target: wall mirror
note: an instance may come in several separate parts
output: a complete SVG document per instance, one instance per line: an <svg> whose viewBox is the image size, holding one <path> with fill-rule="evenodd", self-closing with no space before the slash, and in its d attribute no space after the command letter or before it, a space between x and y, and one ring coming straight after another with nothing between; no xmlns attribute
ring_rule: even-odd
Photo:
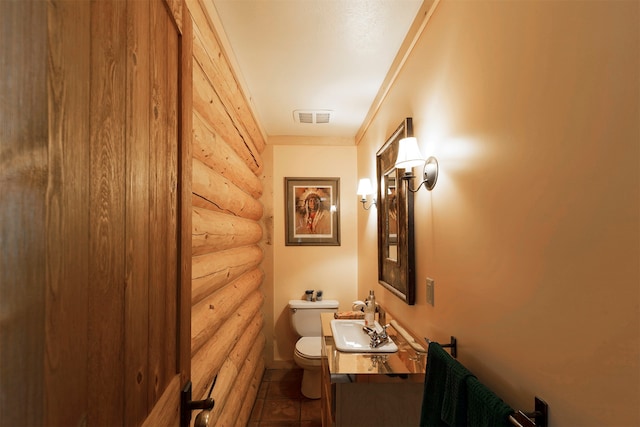
<svg viewBox="0 0 640 427"><path fill-rule="evenodd" d="M410 305L415 304L415 277L413 193L407 190L406 184L401 178L406 170L394 168L400 139L413 135L412 118L406 118L376 153L378 215L378 275L379 283Z"/></svg>

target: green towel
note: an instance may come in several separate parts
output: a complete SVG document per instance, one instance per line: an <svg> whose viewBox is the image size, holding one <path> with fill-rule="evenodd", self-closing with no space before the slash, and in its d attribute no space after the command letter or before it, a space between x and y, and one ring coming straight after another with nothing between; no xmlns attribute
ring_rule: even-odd
<svg viewBox="0 0 640 427"><path fill-rule="evenodd" d="M467 423L467 389L466 384L467 378L473 376L471 372L455 359L449 357L450 360L447 367L447 371L441 414L441 418L449 427L466 427Z"/></svg>
<svg viewBox="0 0 640 427"><path fill-rule="evenodd" d="M427 362L420 422L420 427L448 427L441 419L441 415L443 398L443 393L446 382L448 360L452 357L436 342L430 342L428 349Z"/></svg>
<svg viewBox="0 0 640 427"><path fill-rule="evenodd" d="M512 425L507 418L514 413L513 409L510 407L475 377L467 377L468 413L468 427L508 427Z"/></svg>

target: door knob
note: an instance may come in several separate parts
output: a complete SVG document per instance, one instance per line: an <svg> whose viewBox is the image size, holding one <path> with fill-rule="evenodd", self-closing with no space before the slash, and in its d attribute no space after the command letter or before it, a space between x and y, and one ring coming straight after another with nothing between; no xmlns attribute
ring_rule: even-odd
<svg viewBox="0 0 640 427"><path fill-rule="evenodd" d="M215 376L207 398L202 400L192 401L192 384L189 380L181 392L180 423L180 427L189 427L191 419L191 412L194 410L203 410L196 418L196 426L206 426L208 422L210 414L210 410L214 409L215 402L211 395L217 379L217 375Z"/></svg>

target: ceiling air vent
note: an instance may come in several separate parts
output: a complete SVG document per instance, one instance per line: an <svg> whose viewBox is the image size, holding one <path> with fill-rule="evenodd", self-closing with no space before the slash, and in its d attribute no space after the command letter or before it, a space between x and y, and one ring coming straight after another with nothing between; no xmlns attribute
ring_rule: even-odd
<svg viewBox="0 0 640 427"><path fill-rule="evenodd" d="M293 113L295 122L305 124L318 124L329 123L331 119L333 112L330 110L295 110Z"/></svg>

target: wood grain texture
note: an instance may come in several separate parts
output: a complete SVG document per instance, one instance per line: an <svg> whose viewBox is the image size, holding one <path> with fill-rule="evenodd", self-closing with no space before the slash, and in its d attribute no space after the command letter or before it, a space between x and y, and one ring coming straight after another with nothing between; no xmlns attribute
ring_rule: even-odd
<svg viewBox="0 0 640 427"><path fill-rule="evenodd" d="M223 140L225 140L234 151L244 160L247 165L255 174L259 174L262 170L263 166L260 154L252 144L246 141L238 131L229 111L222 102L201 66L196 62L193 69L194 87L194 107L198 112Z"/></svg>
<svg viewBox="0 0 640 427"><path fill-rule="evenodd" d="M127 61L128 75L126 91L127 123L127 152L126 173L127 177L126 196L128 203L126 214L126 271L125 322L127 329L125 345L125 420L143 420L151 408L148 396L149 376L147 365L149 358L149 325L150 257L148 249L150 236L149 223L150 127L150 98L151 100L149 47L151 37L148 17L151 9L151 2L132 2L127 17Z"/></svg>
<svg viewBox="0 0 640 427"><path fill-rule="evenodd" d="M264 347L264 337L261 336L244 360L238 375L235 381L235 384L227 398L220 417L215 424L219 426L235 426L236 421L241 414L240 412L247 396L254 374L262 362L262 351Z"/></svg>
<svg viewBox="0 0 640 427"><path fill-rule="evenodd" d="M125 243L125 150L126 108L121 86L126 80L126 2L97 2L92 4L91 25L93 33L91 39L91 103L90 110L91 134L90 145L91 153L90 206L90 276L91 292L88 299L89 375L88 395L101 397L101 404L92 406L87 419L89 425L124 425L124 382L121 374L124 370L124 287L125 267L124 263Z"/></svg>
<svg viewBox="0 0 640 427"><path fill-rule="evenodd" d="M158 2L152 4L150 62L151 100L149 114L150 119L151 151L156 153L150 156L150 233L149 246L160 245L158 251L164 258L153 259L150 263L150 276L155 276L159 281L150 281L149 377L153 383L148 386L148 405L153 408L149 417L160 425L175 425L179 409L179 392L190 378L190 315L191 239L189 231L191 227L191 111L192 88L191 83L191 22L181 17L188 16L184 4L180 0L162 4ZM153 228L159 230L158 236L153 235ZM165 414L159 420L156 414Z"/></svg>
<svg viewBox="0 0 640 427"><path fill-rule="evenodd" d="M143 427L154 427L175 426L179 425L180 410L179 399L175 399L175 396L179 395L182 389L180 384L181 380L179 375L175 375L171 380L166 388L165 392L158 401L147 418L146 418L142 424Z"/></svg>
<svg viewBox="0 0 640 427"><path fill-rule="evenodd" d="M247 391L238 416L235 423L235 427L244 427L248 425L253 408L261 383L265 369L265 363L263 358L259 363L255 370Z"/></svg>
<svg viewBox="0 0 640 427"><path fill-rule="evenodd" d="M188 5L194 18L194 59L202 63L208 63L206 67L211 67L212 85L220 89L222 98L229 111L234 111L242 127L250 136L252 143L261 154L266 144L263 136L251 111L250 104L242 90L226 56L222 49L221 44L209 18L207 10L212 5L201 0L189 0ZM201 50L200 46L207 48ZM202 42L196 42L196 38Z"/></svg>
<svg viewBox="0 0 640 427"><path fill-rule="evenodd" d="M193 278L192 283L192 303L195 304L216 290L248 271L259 265L263 258L263 253L259 246L252 245L194 257L192 274Z"/></svg>
<svg viewBox="0 0 640 427"><path fill-rule="evenodd" d="M177 29L177 32L181 34L183 33L184 12L183 9L184 4L182 0L165 0L165 4L169 11L169 15L172 20L173 24Z"/></svg>
<svg viewBox="0 0 640 427"><path fill-rule="evenodd" d="M218 379L212 395L217 401L209 425L216 425L226 406L237 412L252 407L256 395L251 393L256 371L264 372L264 339L260 334L264 321L260 310L265 299L259 289L265 275L258 267L265 256L257 243L261 242L263 209L259 199L263 193L260 177L263 166L261 153L264 148L264 140L251 113L251 109L237 82L206 12L208 5L198 0L189 0L187 4L193 19L193 121L192 254L192 379L194 396L205 397L216 374ZM232 394L244 389L242 402L232 402Z"/></svg>
<svg viewBox="0 0 640 427"><path fill-rule="evenodd" d="M217 376L216 385L212 392L212 397L223 404L214 412L218 413L214 417L218 417L221 412L221 409L224 405L224 400L229 396L229 391L236 383L238 374L242 368L243 362L239 363L234 357L228 357L222 360L222 364L219 369L214 371ZM263 322L261 318L255 318L248 325L247 330L233 348L233 352L227 355L232 356L234 351L236 354L243 353L243 360L247 357L250 352L255 350L261 352L264 350L264 338L261 333ZM206 391L208 392L211 382L205 382ZM258 363L262 360L262 356L256 359ZM200 398L204 398L204 393Z"/></svg>
<svg viewBox="0 0 640 427"><path fill-rule="evenodd" d="M192 21L185 2L181 0L183 20L180 53L181 57L180 72L180 92L181 98L180 121L180 130L181 140L179 154L179 195L180 199L179 218L180 226L179 230L180 290L178 295L179 301L179 342L178 365L181 377L181 386L185 385L190 380L191 370L191 331L191 308L192 242L191 236L192 224L192 207L190 202L192 198L192 131L193 115L192 100L193 96L192 73L192 44L193 34Z"/></svg>
<svg viewBox="0 0 640 427"><path fill-rule="evenodd" d="M167 248L167 260L165 269L166 293L164 312L165 319L164 338L164 348L161 353L164 360L164 378L163 391L168 382L177 371L178 355L177 337L179 321L178 317L179 269L178 230L180 226L178 219L179 196L178 189L178 166L180 139L178 118L180 106L179 82L180 68L180 47L179 29L175 26L179 19L171 21L174 12L179 12L177 5L179 1L173 0L169 5L174 4L169 9L172 13L167 14L167 43L165 47L165 67L167 71L166 93L167 99L167 154L165 158L166 178L163 190L167 196L167 203L165 207L167 214L167 228L165 234L165 244Z"/></svg>
<svg viewBox="0 0 640 427"><path fill-rule="evenodd" d="M43 374L45 313L44 309L46 272L42 267L47 262L46 243L46 214L45 195L48 177L47 152L47 60L46 53L47 31L47 8L44 2L7 2L0 2L0 118L0 235L0 302L2 309L2 330L0 335L0 419L9 424L40 423L43 415ZM33 406L26 406L23 402L33 402Z"/></svg>
<svg viewBox="0 0 640 427"><path fill-rule="evenodd" d="M210 426L215 426L227 402L227 399L238 378L238 372L237 368L230 359L226 359L224 363L217 374L216 385L212 393L212 397L216 400L216 405L211 412L208 424Z"/></svg>
<svg viewBox="0 0 640 427"><path fill-rule="evenodd" d="M163 406L177 408L179 387L188 379L190 359L191 209L191 45L190 20L181 26L187 37L180 38L176 22L163 0L92 1L54 0L46 2L0 1L0 120L0 207L0 244L0 302L5 306L0 343L0 423L8 425L140 425L159 398ZM160 26L162 34L151 59L149 40L156 40ZM161 257L150 258L150 247L157 248ZM159 381L150 382L150 362ZM150 14L161 24L150 30ZM158 271L159 282L150 282L150 273ZM171 5L184 7L182 0L171 0ZM184 320L178 323L178 303ZM182 344L178 367L178 339ZM151 63L157 72L151 77ZM151 88L156 85L153 102ZM188 96L179 94L184 87Z"/></svg>
<svg viewBox="0 0 640 427"><path fill-rule="evenodd" d="M193 119L193 152L194 158L205 164L222 176L228 179L244 191L256 199L260 197L262 193L262 184L260 180L248 166L244 160L213 130L196 110L194 110Z"/></svg>
<svg viewBox="0 0 640 427"><path fill-rule="evenodd" d="M231 181L218 173L197 159L193 159L193 194L206 202L205 206L209 209L227 213L233 215L254 220L259 220L263 214L263 207L259 200L244 192Z"/></svg>
<svg viewBox="0 0 640 427"><path fill-rule="evenodd" d="M168 173L165 160L169 155L172 143L172 137L169 133L169 111L170 93L165 54L169 39L167 16L161 8L152 8L150 15L151 32L154 36L150 46L150 77L151 90L150 131L151 139L149 180L150 194L150 228L149 255L152 265L150 272L149 322L157 327L149 331L149 365L148 400L150 405L160 396L167 381L165 359L161 353L167 348L166 338L163 330L167 323L165 308L169 302L167 298L169 289L166 266L169 256L166 233L169 228L169 194L165 191L168 187Z"/></svg>
<svg viewBox="0 0 640 427"><path fill-rule="evenodd" d="M209 426L225 425L229 425L225 419L234 412L238 415L244 401L247 398L246 393L250 387L252 377L254 372L263 360L261 353L264 347L265 341L264 336L260 335L257 338L244 356L243 363L238 366L230 359L227 360L220 370L216 387L217 388L215 396L216 406L212 412L209 422ZM245 391L245 393L238 393L238 388Z"/></svg>
<svg viewBox="0 0 640 427"><path fill-rule="evenodd" d="M162 189L166 196L165 210L166 214L166 229L164 244L167 249L167 258L171 260L177 260L177 248L178 240L177 236L178 198L178 164L180 140L178 116L180 106L179 85L179 74L180 48L179 33L175 26L174 16L170 13L163 17L163 26L166 33L166 44L157 46L159 51L164 50L166 53L162 59L163 65L166 71L164 86L163 90L165 99L166 154L163 165L159 164L158 167L164 167L165 173ZM165 267L165 280L167 284L167 300L175 297L177 278L176 263L172 263L173 265ZM177 2L173 0L164 0L166 9L178 13ZM176 314L174 303L168 303L166 313L175 319ZM175 343L169 347L175 348ZM175 329L175 320L172 322ZM174 329L168 332L174 332Z"/></svg>
<svg viewBox="0 0 640 427"><path fill-rule="evenodd" d="M254 269L238 278L221 289L215 292L192 307L192 345L191 349L192 353L196 353L201 346L213 336L223 322L244 302L248 295L257 290L261 283L264 277L264 273L259 269Z"/></svg>
<svg viewBox="0 0 640 427"><path fill-rule="evenodd" d="M234 364L239 372L240 371L247 358L248 354L253 351L255 347L264 347L265 340L262 334L262 328L264 321L259 317L250 323L242 337L234 347L229 355L229 358Z"/></svg>
<svg viewBox="0 0 640 427"><path fill-rule="evenodd" d="M48 10L49 49L48 54L48 103L49 126L48 168L49 174L46 199L47 213L46 234L47 262L46 301L45 404L44 425L79 425L86 417L88 398L86 392L88 381L86 354L88 350L87 313L89 262L89 212L87 208L89 201L89 147L87 143L90 134L88 109L90 82L88 78L90 67L90 4L61 0L50 2Z"/></svg>
<svg viewBox="0 0 640 427"><path fill-rule="evenodd" d="M229 354L234 345L241 339L245 331L252 322L257 322L262 323L262 317L260 313L260 308L264 299L263 295L259 292L254 292L247 299L244 304L240 306L233 316L230 316L225 322L197 353L192 356L192 375L193 391L194 395L201 395L208 391L208 387L211 383L214 376L218 371Z"/></svg>
<svg viewBox="0 0 640 427"><path fill-rule="evenodd" d="M259 223L254 221L204 209L198 208L193 208L193 256L198 255L215 252L240 246L245 246L258 243L262 236L262 229Z"/></svg>

